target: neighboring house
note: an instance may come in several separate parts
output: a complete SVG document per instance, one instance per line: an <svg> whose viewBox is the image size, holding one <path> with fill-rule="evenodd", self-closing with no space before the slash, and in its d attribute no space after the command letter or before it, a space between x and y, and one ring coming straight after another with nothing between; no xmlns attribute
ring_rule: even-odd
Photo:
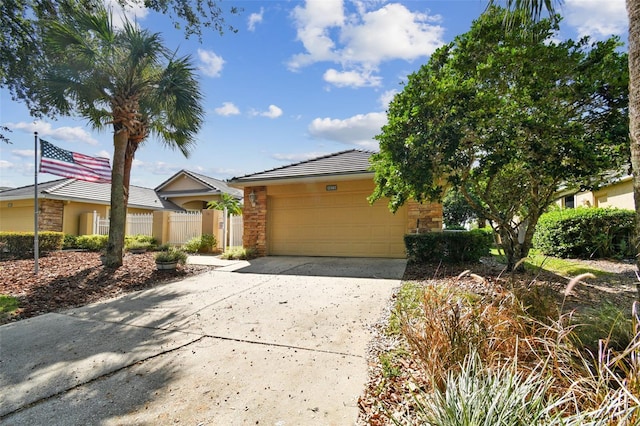
<svg viewBox="0 0 640 426"><path fill-rule="evenodd" d="M633 189L632 176L627 175L611 180L596 190L580 192L575 194L569 193L560 193L560 197L556 203L564 208L589 207L611 207L634 210L635 208Z"/></svg>
<svg viewBox="0 0 640 426"><path fill-rule="evenodd" d="M164 199L167 199L186 210L195 210L199 211L207 208L207 204L211 201L219 201L223 192L229 194L242 201L242 191L230 187L223 181L186 170L182 170L177 173L155 188L155 192Z"/></svg>
<svg viewBox="0 0 640 426"><path fill-rule="evenodd" d="M245 206L243 214L244 222L243 247L256 249L259 255L289 255L405 258L404 234L411 233L442 230L442 208L440 204L421 204L410 201L394 214L388 210L388 201L383 199L371 205L366 198L372 194L375 187L369 161L372 152L357 150L349 150L274 169L234 178L229 181L229 185L244 189Z"/></svg>
<svg viewBox="0 0 640 426"><path fill-rule="evenodd" d="M38 184L39 220L39 231L61 231L68 234L77 235L90 233L85 220L88 214L95 212L102 217L109 217L111 184L107 183L96 183L70 179L61 179ZM227 192L239 197L241 192L227 186L221 181L184 170L182 170L155 189L134 186L130 186L127 213L150 213L156 211L168 211L201 210L206 208L206 204L210 201L219 199L222 192ZM0 231L34 231L34 185L0 191Z"/></svg>

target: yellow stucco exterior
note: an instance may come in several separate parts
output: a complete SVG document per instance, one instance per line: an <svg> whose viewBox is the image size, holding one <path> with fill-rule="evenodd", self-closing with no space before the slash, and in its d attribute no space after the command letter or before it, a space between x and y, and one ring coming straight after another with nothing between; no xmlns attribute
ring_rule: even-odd
<svg viewBox="0 0 640 426"><path fill-rule="evenodd" d="M625 177L625 178L594 191L581 192L573 196L561 197L557 203L562 207L609 207L634 210L635 206L633 194L633 186L631 177ZM572 200L574 205L569 205Z"/></svg>

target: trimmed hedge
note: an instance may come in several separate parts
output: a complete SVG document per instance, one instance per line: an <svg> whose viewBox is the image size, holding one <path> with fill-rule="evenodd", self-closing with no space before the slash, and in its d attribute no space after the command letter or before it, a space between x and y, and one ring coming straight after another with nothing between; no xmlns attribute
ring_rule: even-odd
<svg viewBox="0 0 640 426"><path fill-rule="evenodd" d="M621 209L607 208L578 208L574 209L565 209L546 213L540 217L533 239L533 247L550 256L565 258L580 258L584 259L601 258L622 258L634 256L633 234L634 226L634 211Z"/></svg>
<svg viewBox="0 0 640 426"><path fill-rule="evenodd" d="M471 231L450 231L436 232L421 234L411 234L405 235L404 239L408 258L410 262L424 263L438 262L442 261L447 263L466 262L477 262L481 257L490 255L490 249L494 242L492 230L476 229Z"/></svg>
<svg viewBox="0 0 640 426"><path fill-rule="evenodd" d="M76 248L83 249L89 251L100 251L106 248L108 240L108 235L81 235L76 238Z"/></svg>
<svg viewBox="0 0 640 426"><path fill-rule="evenodd" d="M10 255L20 258L25 258L33 255L34 239L34 232L0 232L0 244L2 247L2 252L6 252ZM46 231L38 232L38 245L39 253L45 253L62 249L64 238L64 233L60 232Z"/></svg>

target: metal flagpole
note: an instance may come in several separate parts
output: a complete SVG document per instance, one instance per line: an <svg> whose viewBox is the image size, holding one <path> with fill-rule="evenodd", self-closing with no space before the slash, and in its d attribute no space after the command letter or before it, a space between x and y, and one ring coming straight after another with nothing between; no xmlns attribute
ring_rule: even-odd
<svg viewBox="0 0 640 426"><path fill-rule="evenodd" d="M38 133L34 131L34 274L37 275L39 271L39 250L38 227L39 223L38 182Z"/></svg>

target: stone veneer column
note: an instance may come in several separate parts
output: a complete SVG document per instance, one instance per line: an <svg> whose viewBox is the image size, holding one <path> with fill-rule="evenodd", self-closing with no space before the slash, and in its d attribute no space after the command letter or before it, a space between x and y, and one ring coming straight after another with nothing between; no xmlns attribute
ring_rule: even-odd
<svg viewBox="0 0 640 426"><path fill-rule="evenodd" d="M264 185L258 187L244 187L244 194L243 223L244 228L243 233L243 244L244 248L254 248L259 256L267 256L267 189ZM256 197L255 207L251 205L250 196L253 190Z"/></svg>
<svg viewBox="0 0 640 426"><path fill-rule="evenodd" d="M39 208L38 227L40 231L48 231L63 232L63 224L64 202L61 200L39 199Z"/></svg>
<svg viewBox="0 0 640 426"><path fill-rule="evenodd" d="M407 233L411 234L442 231L443 215L443 211L442 204L438 203L419 203L415 201L408 201L408 214Z"/></svg>

